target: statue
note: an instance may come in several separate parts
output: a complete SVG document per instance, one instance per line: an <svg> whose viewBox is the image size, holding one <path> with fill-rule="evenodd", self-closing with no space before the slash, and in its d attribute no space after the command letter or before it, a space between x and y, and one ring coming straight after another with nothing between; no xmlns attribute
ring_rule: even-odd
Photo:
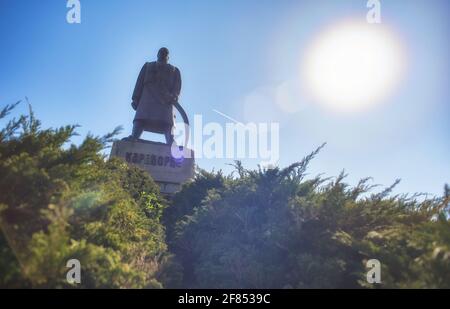
<svg viewBox="0 0 450 309"><path fill-rule="evenodd" d="M145 63L141 70L138 78L136 84L132 98L132 107L136 112L133 124L132 134L126 140L137 141L144 131L165 134L166 143L170 145L174 142L174 138L172 130L174 125L174 118L173 107L175 106L180 112L185 121L188 125L188 120L186 114L179 104L178 99L181 89L181 77L179 69L168 63L169 57L169 50L163 47L159 51L157 57L157 61Z"/></svg>
<svg viewBox="0 0 450 309"><path fill-rule="evenodd" d="M128 137L114 142L111 151L111 157L117 157L148 172L155 182L160 185L160 191L164 194L170 195L180 190L182 184L194 177L195 165L194 152L187 147L189 139L189 119L178 101L181 89L181 78L179 69L168 63L169 53L168 48L160 48L157 61L146 63L141 70L138 78L132 98L132 107L136 112L133 124L132 134ZM173 106L179 111L185 123L185 146L178 146L174 140L173 130L174 124ZM144 131L165 134L166 144L151 141L139 140Z"/></svg>

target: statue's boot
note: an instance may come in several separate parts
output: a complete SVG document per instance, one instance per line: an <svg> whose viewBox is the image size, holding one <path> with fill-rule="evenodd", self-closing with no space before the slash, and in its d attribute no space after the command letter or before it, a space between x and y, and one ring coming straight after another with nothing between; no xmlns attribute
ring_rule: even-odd
<svg viewBox="0 0 450 309"><path fill-rule="evenodd" d="M166 144L171 145L174 143L174 135L170 132L166 132L165 134Z"/></svg>
<svg viewBox="0 0 450 309"><path fill-rule="evenodd" d="M142 125L141 121L134 121L133 126L132 134L129 136L123 139L123 140L128 141L138 141L143 132L143 123Z"/></svg>
<svg viewBox="0 0 450 309"><path fill-rule="evenodd" d="M123 138L122 141L129 141L134 142L138 140L139 139L134 138L131 134L130 136Z"/></svg>

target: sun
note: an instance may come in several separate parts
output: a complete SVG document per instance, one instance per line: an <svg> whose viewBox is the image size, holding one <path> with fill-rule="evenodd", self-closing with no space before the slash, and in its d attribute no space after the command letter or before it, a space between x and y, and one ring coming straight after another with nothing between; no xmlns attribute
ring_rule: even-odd
<svg viewBox="0 0 450 309"><path fill-rule="evenodd" d="M375 104L383 102L395 89L404 74L406 54L402 43L391 29L381 24L370 24L363 21L344 21L336 24L323 31L309 46L303 56L301 67L301 73L304 89L314 100L334 110L343 111L359 111Z"/></svg>

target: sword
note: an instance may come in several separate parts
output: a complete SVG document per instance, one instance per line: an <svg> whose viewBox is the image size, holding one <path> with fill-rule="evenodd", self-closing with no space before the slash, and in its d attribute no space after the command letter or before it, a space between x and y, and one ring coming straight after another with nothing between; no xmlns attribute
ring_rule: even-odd
<svg viewBox="0 0 450 309"><path fill-rule="evenodd" d="M185 142L184 147L188 148L187 147L187 146L189 139L190 136L188 135L190 134L189 129L189 120L187 115L185 111L178 101L172 104L174 105L174 106L178 111L183 119L183 121L185 125Z"/></svg>

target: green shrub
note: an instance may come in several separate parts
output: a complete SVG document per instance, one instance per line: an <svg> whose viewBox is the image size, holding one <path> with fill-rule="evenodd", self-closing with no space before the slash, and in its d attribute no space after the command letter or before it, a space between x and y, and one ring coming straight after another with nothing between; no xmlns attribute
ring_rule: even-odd
<svg viewBox="0 0 450 309"><path fill-rule="evenodd" d="M73 287L66 282L66 262L71 259L79 259L82 270L82 283L77 288L159 288L163 286L158 277L164 278L164 266L170 259L165 242L164 228L160 221L166 202L160 195L158 187L146 173L117 159L107 160L101 152L117 132L101 137L88 136L79 146L66 144L75 133L76 126L68 126L58 129L42 130L30 109L30 116L11 120L0 133L0 205L2 205L0 222L3 233L0 239L1 287L45 287L52 288ZM7 106L0 114L3 119L14 106Z"/></svg>

